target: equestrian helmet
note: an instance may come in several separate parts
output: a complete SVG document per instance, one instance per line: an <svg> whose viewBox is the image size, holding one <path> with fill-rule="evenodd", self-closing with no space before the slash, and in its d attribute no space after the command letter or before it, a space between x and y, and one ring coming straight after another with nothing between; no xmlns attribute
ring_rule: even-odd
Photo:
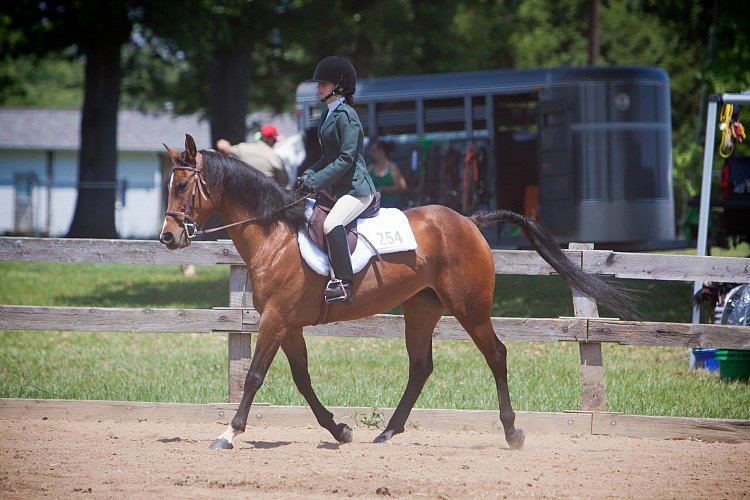
<svg viewBox="0 0 750 500"><path fill-rule="evenodd" d="M356 72L354 66L345 58L338 56L328 56L321 60L316 67L312 79L307 80L311 82L330 82L336 84L336 93L354 94L356 87Z"/></svg>

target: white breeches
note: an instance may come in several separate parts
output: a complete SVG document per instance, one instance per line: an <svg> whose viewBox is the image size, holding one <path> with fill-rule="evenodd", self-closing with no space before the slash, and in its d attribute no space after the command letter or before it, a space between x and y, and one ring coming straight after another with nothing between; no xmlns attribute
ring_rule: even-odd
<svg viewBox="0 0 750 500"><path fill-rule="evenodd" d="M346 225L356 218L369 206L373 199L373 195L368 195L356 197L349 195L344 195L337 200L324 222L323 229L326 235L335 227L341 225Z"/></svg>

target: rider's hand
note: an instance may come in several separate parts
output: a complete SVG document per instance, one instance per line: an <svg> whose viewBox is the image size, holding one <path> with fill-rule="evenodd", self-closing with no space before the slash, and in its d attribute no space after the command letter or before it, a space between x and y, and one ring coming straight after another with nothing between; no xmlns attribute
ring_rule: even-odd
<svg viewBox="0 0 750 500"><path fill-rule="evenodd" d="M315 192L315 190L308 174L304 174L297 178L297 190L303 194L308 195L306 194L311 194Z"/></svg>

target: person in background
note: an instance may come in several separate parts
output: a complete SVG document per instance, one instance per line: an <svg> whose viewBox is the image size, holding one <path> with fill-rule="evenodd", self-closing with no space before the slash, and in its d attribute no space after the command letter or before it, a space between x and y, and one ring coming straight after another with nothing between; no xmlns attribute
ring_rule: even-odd
<svg viewBox="0 0 750 500"><path fill-rule="evenodd" d="M368 171L372 177L376 190L381 192L381 207L401 208L402 204L402 194L406 191L408 187L407 183L398 166L388 157L393 150L393 145L384 141L378 140L373 142L370 148L370 154L373 161L368 167Z"/></svg>
<svg viewBox="0 0 750 500"><path fill-rule="evenodd" d="M273 149L274 145L280 137L275 126L268 124L262 126L260 130L256 135L257 142L244 142L232 146L226 139L219 139L216 145L218 151L236 158L259 170L267 176L273 178L281 187L286 188L289 180L283 161Z"/></svg>
<svg viewBox="0 0 750 500"><path fill-rule="evenodd" d="M336 200L323 225L332 274L323 295L327 303L338 302L350 305L353 301L353 270L346 237L345 225L357 218L372 202L376 190L367 171L364 156L364 132L357 113L353 107L353 96L356 86L356 70L349 61L339 56L329 56L319 61L311 81L317 82L318 99L326 105L321 116L318 135L322 149L322 156L305 170L298 180L298 188L304 194L316 193L324 189L331 193Z"/></svg>

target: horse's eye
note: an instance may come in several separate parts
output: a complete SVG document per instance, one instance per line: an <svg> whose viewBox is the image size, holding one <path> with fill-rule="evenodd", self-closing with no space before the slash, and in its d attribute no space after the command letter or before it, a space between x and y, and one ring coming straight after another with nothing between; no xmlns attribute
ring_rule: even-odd
<svg viewBox="0 0 750 500"><path fill-rule="evenodd" d="M184 192L187 188L188 184L187 180L182 180L184 181L180 181L177 185L177 190L180 192Z"/></svg>

